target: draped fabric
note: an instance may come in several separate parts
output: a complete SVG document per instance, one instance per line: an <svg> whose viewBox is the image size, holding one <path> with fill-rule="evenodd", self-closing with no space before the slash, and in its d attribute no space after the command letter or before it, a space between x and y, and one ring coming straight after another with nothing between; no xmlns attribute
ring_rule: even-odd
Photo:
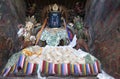
<svg viewBox="0 0 120 79"><path fill-rule="evenodd" d="M80 64L76 64L66 63L57 64L50 62L48 62L44 60L42 62L42 67L41 65L40 72L42 72L44 74L51 75L66 76L70 75L79 76L95 75L96 75L101 72L101 69L100 62L97 60L93 63ZM25 60L25 55L20 55L19 59L17 63L17 67L16 64L10 67L3 70L2 74L3 76L7 76L9 73L14 74L12 73L17 73L19 68L20 67L23 71L24 74L29 75L35 72L37 72L38 68L38 65L40 64L33 63L26 61Z"/></svg>
<svg viewBox="0 0 120 79"><path fill-rule="evenodd" d="M64 48L57 46L59 47L53 47L49 46L43 47L35 46L31 46L33 47L26 48L19 52L21 54L14 55L7 61L9 61L6 65L2 72L2 76L6 76L10 74L15 74L19 72L20 70L22 73L23 74L30 75L36 73L42 73L46 75L50 75L67 76L72 75L77 76L81 76L96 75L101 72L101 65L100 61L91 55L87 53L81 53L83 52L79 50L79 51L74 49L67 46L62 47ZM51 60L52 61L48 61L51 59L55 60L55 62ZM18 58L14 59L16 58L13 56L17 56ZM60 60L56 59L59 58L60 58ZM71 54L70 52L71 49ZM11 62L12 64L9 63ZM56 54L58 55L55 55ZM53 56L54 55L56 56ZM68 60L65 60L66 59ZM12 60L14 61L11 61ZM57 61L59 62L56 62Z"/></svg>

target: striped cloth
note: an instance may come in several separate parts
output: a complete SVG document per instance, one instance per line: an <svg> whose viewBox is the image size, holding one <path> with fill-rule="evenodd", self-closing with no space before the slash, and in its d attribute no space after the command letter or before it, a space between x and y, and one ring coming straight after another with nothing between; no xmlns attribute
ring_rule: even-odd
<svg viewBox="0 0 120 79"><path fill-rule="evenodd" d="M66 76L68 75L83 76L92 75L96 75L101 72L101 68L100 63L97 59L94 63L78 64L64 63L60 64L56 64L51 62L48 62L44 60L41 62L40 71L41 72L45 74L52 75ZM10 73L17 73L19 70L19 68L23 69L24 74L30 75L31 74L38 71L39 64L29 62L25 60L27 58L23 55L20 55L20 56L17 63L11 67L3 69L2 74L4 76L6 76Z"/></svg>
<svg viewBox="0 0 120 79"><path fill-rule="evenodd" d="M11 67L7 68L2 71L2 76L4 77L8 75L10 71Z"/></svg>
<svg viewBox="0 0 120 79"><path fill-rule="evenodd" d="M54 75L54 74L59 75L64 75L62 76L70 75L83 76L92 75L96 75L101 72L100 62L98 60L93 63L91 64L69 64L71 63L67 64L63 63L61 64L57 64L51 63L44 61L43 60L42 71L41 72L45 74Z"/></svg>

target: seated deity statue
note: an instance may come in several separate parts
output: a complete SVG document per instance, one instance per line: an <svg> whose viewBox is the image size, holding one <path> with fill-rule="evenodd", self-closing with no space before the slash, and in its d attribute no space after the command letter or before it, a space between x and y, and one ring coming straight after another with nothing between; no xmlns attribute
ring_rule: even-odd
<svg viewBox="0 0 120 79"><path fill-rule="evenodd" d="M52 11L50 13L49 11L48 18L49 16L48 21L48 26L51 28L57 28L61 27L61 12L58 11L58 7L57 4L54 4L52 8Z"/></svg>

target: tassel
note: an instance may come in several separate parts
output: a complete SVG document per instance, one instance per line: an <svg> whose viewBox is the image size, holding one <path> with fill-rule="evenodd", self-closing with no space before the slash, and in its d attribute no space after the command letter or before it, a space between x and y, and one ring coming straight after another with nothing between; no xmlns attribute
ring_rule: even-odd
<svg viewBox="0 0 120 79"><path fill-rule="evenodd" d="M28 62L26 74L28 75L32 74L33 70L33 68L34 64L29 62Z"/></svg>
<svg viewBox="0 0 120 79"><path fill-rule="evenodd" d="M45 73L48 74L49 64L50 63L46 62L46 67L45 65L46 71Z"/></svg>
<svg viewBox="0 0 120 79"><path fill-rule="evenodd" d="M46 62L43 60L42 64L43 62L42 67L42 68L41 72L44 73L45 73L46 66L45 68Z"/></svg>
<svg viewBox="0 0 120 79"><path fill-rule="evenodd" d="M16 67L16 64L12 66L10 72L13 73Z"/></svg>
<svg viewBox="0 0 120 79"><path fill-rule="evenodd" d="M68 75L68 66L65 62L65 75Z"/></svg>
<svg viewBox="0 0 120 79"><path fill-rule="evenodd" d="M82 75L83 74L82 71L82 64L79 64L79 69L78 67L79 71L79 74Z"/></svg>
<svg viewBox="0 0 120 79"><path fill-rule="evenodd" d="M68 65L64 63L63 65L62 63L62 75L66 76L67 74L68 76L68 66L67 68Z"/></svg>
<svg viewBox="0 0 120 79"><path fill-rule="evenodd" d="M18 68L23 68L25 57L24 55L20 55L17 65Z"/></svg>
<svg viewBox="0 0 120 79"><path fill-rule="evenodd" d="M17 65L15 63L15 66L14 73L17 73L18 71Z"/></svg>
<svg viewBox="0 0 120 79"><path fill-rule="evenodd" d="M90 64L90 66L92 74L95 74L93 64Z"/></svg>
<svg viewBox="0 0 120 79"><path fill-rule="evenodd" d="M68 64L67 65L68 71L68 75L71 75L70 67L70 63Z"/></svg>
<svg viewBox="0 0 120 79"><path fill-rule="evenodd" d="M57 66L58 70L58 75L61 75L61 64L57 64L58 68Z"/></svg>
<svg viewBox="0 0 120 79"><path fill-rule="evenodd" d="M81 75L86 75L86 64L82 64L82 72L83 74Z"/></svg>
<svg viewBox="0 0 120 79"><path fill-rule="evenodd" d="M33 72L37 72L38 68L38 65L40 64L34 64L33 68Z"/></svg>
<svg viewBox="0 0 120 79"><path fill-rule="evenodd" d="M60 75L65 75L65 66L62 62L61 67L61 72L62 74Z"/></svg>
<svg viewBox="0 0 120 79"><path fill-rule="evenodd" d="M54 70L57 75L58 73L58 71L57 64L55 64Z"/></svg>
<svg viewBox="0 0 120 79"><path fill-rule="evenodd" d="M101 68L100 63L99 61L96 61L98 69L99 74L101 72Z"/></svg>
<svg viewBox="0 0 120 79"><path fill-rule="evenodd" d="M52 63L49 63L48 72L50 74L52 74L52 67L53 69L52 65L53 67Z"/></svg>
<svg viewBox="0 0 120 79"><path fill-rule="evenodd" d="M89 75L91 74L90 65L91 64L86 64L86 74Z"/></svg>
<svg viewBox="0 0 120 79"><path fill-rule="evenodd" d="M53 62L52 66L53 64L52 69L52 74L55 74L55 69L54 71L55 67L55 64Z"/></svg>
<svg viewBox="0 0 120 79"><path fill-rule="evenodd" d="M25 61L24 64L24 68L23 66L24 75L26 73L27 69L28 61Z"/></svg>
<svg viewBox="0 0 120 79"><path fill-rule="evenodd" d="M95 74L96 74L100 71L98 71L98 67L97 62L94 62L93 66Z"/></svg>
<svg viewBox="0 0 120 79"><path fill-rule="evenodd" d="M3 73L3 77L6 77L4 76L8 75L9 71L10 71L11 67L7 68L6 68Z"/></svg>
<svg viewBox="0 0 120 79"><path fill-rule="evenodd" d="M5 70L4 68L1 73L2 76Z"/></svg>
<svg viewBox="0 0 120 79"><path fill-rule="evenodd" d="M78 68L77 64L74 64L74 73L75 75L79 75L79 68L78 70L79 66Z"/></svg>
<svg viewBox="0 0 120 79"><path fill-rule="evenodd" d="M70 68L71 70L70 71L73 76L74 74L74 64L70 64Z"/></svg>
<svg viewBox="0 0 120 79"><path fill-rule="evenodd" d="M49 64L49 69L48 73L52 75L56 74L55 73L55 69L54 71L55 65L56 64L50 63Z"/></svg>

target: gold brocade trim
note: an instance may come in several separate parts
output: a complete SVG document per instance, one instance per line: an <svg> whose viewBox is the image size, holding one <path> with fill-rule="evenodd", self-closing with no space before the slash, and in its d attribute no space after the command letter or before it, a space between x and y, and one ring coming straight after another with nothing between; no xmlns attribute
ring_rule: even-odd
<svg viewBox="0 0 120 79"><path fill-rule="evenodd" d="M27 49L24 49L22 50L23 54L27 55L28 56L37 55L41 55L42 51L42 48L39 48L41 49L37 52L32 52Z"/></svg>

